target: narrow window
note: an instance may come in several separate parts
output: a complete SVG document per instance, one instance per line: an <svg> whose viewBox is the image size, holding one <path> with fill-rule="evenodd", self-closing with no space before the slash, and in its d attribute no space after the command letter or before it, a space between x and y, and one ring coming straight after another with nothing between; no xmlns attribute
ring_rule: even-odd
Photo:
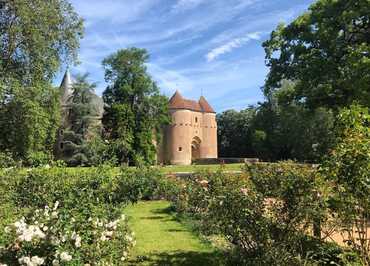
<svg viewBox="0 0 370 266"><path fill-rule="evenodd" d="M60 144L60 149L63 150L64 148L64 143L62 141Z"/></svg>
<svg viewBox="0 0 370 266"><path fill-rule="evenodd" d="M180 153L182 151L182 147L179 147L178 150Z"/></svg>
<svg viewBox="0 0 370 266"><path fill-rule="evenodd" d="M198 118L196 116L195 118L195 123L199 122L198 121Z"/></svg>

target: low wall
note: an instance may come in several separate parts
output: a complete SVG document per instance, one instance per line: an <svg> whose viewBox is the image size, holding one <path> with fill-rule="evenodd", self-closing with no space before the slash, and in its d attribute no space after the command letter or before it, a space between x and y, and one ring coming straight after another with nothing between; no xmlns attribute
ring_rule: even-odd
<svg viewBox="0 0 370 266"><path fill-rule="evenodd" d="M193 162L196 164L224 164L241 163L248 163L246 162L254 163L259 162L259 159L257 158L208 158L204 159L198 159Z"/></svg>

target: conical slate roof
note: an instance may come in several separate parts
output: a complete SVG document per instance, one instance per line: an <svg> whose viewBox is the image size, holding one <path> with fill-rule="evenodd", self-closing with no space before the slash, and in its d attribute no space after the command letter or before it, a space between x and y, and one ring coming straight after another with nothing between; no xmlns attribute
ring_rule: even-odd
<svg viewBox="0 0 370 266"><path fill-rule="evenodd" d="M72 95L73 89L73 82L70 74L69 69L67 69L64 75L62 82L60 86L61 94L61 98L62 104L67 104L71 95Z"/></svg>
<svg viewBox="0 0 370 266"><path fill-rule="evenodd" d="M199 112L216 113L203 96L202 96L198 102L193 100L190 100L183 98L179 91L176 91L169 101L169 109L185 109Z"/></svg>

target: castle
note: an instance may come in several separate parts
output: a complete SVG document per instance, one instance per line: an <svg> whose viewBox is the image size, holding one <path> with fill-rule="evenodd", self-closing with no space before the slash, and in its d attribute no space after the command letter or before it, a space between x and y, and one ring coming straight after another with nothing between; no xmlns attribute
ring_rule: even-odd
<svg viewBox="0 0 370 266"><path fill-rule="evenodd" d="M169 101L169 110L172 121L164 130L164 138L163 143L158 152L158 161L166 164L177 165L189 165L195 160L200 159L217 158L218 154L217 149L217 132L216 113L204 97L200 97L199 101L195 101L186 99L177 91Z"/></svg>
<svg viewBox="0 0 370 266"><path fill-rule="evenodd" d="M189 100L184 98L177 90L169 101L169 111L171 119L170 125L166 126L163 131L163 139L161 144L157 145L157 162L161 164L182 165L190 165L194 160L201 159L209 159L217 158L218 154L217 147L217 130L216 113L204 97L200 97L199 101ZM69 103L73 90L73 82L68 69L63 78L60 88L61 95L62 121L61 130L59 134L57 146L57 153L61 154L64 148L64 143L61 137L63 128L68 128L68 123L67 119L69 110ZM101 122L101 118L103 114L104 106L102 99L96 95L95 103L96 107L96 120Z"/></svg>

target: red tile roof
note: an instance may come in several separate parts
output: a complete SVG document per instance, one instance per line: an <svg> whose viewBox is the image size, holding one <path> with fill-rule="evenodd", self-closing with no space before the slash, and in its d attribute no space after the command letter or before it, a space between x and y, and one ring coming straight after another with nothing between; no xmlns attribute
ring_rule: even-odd
<svg viewBox="0 0 370 266"><path fill-rule="evenodd" d="M214 113L215 113L214 109L213 109L203 96L202 96L198 102L193 100L190 100L183 98L179 91L176 91L169 101L169 109L185 109L199 112Z"/></svg>
<svg viewBox="0 0 370 266"><path fill-rule="evenodd" d="M215 112L214 110L203 96L201 96L199 100L199 103L201 107L204 112L212 113L216 113Z"/></svg>

